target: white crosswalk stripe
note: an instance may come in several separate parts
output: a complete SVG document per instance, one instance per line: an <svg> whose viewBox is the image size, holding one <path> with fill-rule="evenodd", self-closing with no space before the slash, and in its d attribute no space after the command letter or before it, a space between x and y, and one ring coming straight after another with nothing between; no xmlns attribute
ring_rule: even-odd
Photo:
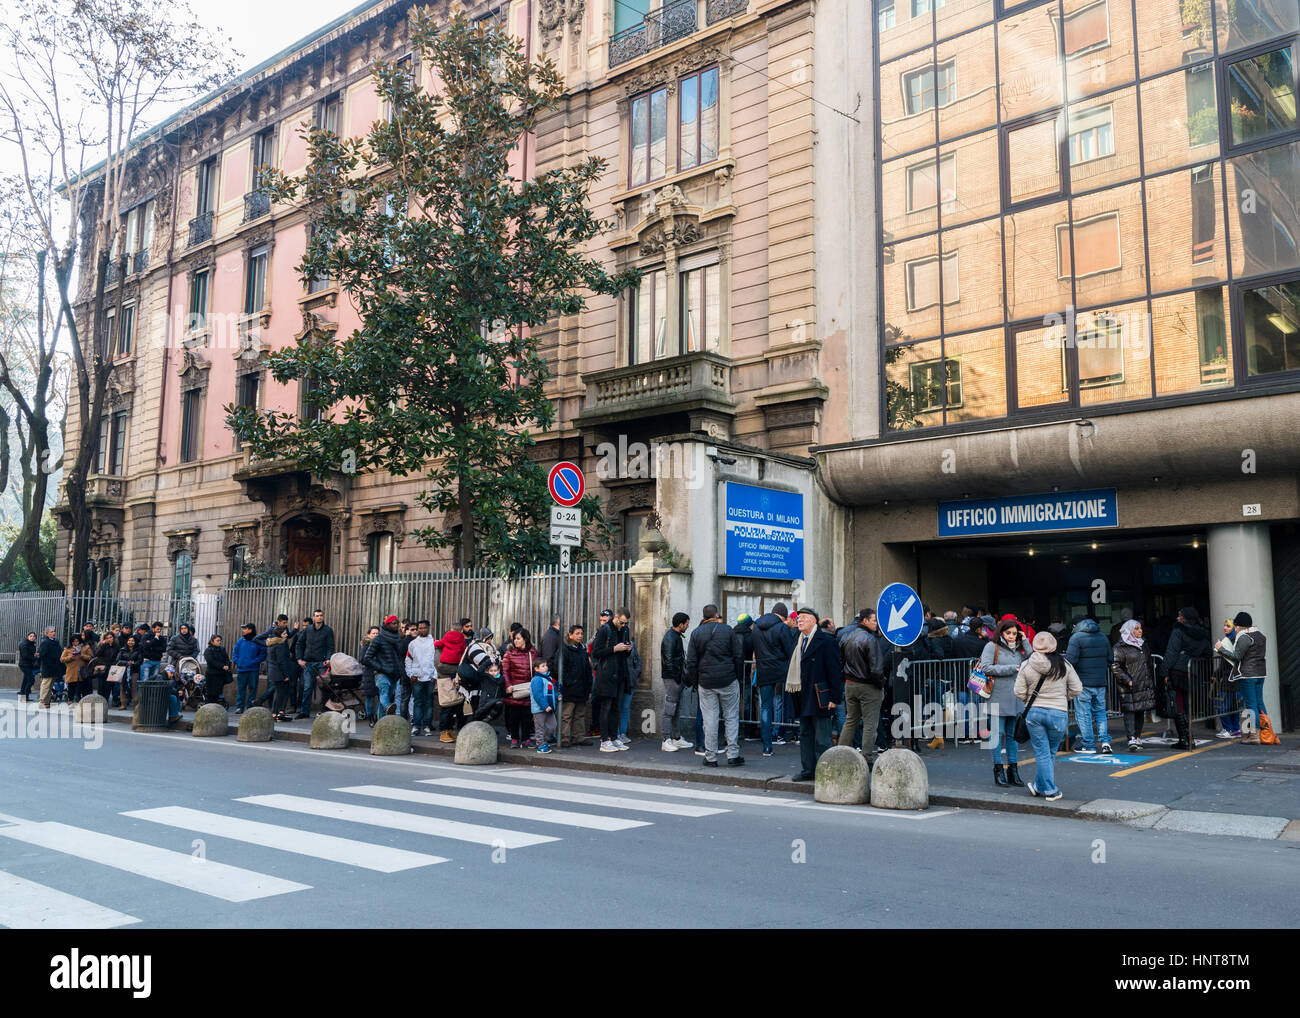
<svg viewBox="0 0 1300 1018"><path fill-rule="evenodd" d="M305 814L492 846L501 845L509 849L525 847L560 840L556 837L472 824L423 815L286 794L269 794L241 798L237 801Z"/></svg>
<svg viewBox="0 0 1300 1018"><path fill-rule="evenodd" d="M141 922L138 918L0 870L0 927L12 929L110 929Z"/></svg>
<svg viewBox="0 0 1300 1018"><path fill-rule="evenodd" d="M557 784L650 794L704 801L767 806L776 805L789 805L802 800L771 796L764 794L750 794L694 788L685 788L657 784L653 785L624 780L593 778L555 773L550 771L527 771L520 769L511 773L509 781L519 779L547 784Z"/></svg>
<svg viewBox="0 0 1300 1018"><path fill-rule="evenodd" d="M210 835L386 873L392 873L449 861L445 858L351 839L211 813L179 806L173 806L127 812L122 815Z"/></svg>
<svg viewBox="0 0 1300 1018"><path fill-rule="evenodd" d="M457 778L420 779L419 783L515 796L528 797L685 817L703 817L729 812L724 809L619 796L613 796L551 788L542 788L510 783Z"/></svg>
<svg viewBox="0 0 1300 1018"><path fill-rule="evenodd" d="M231 902L242 902L306 889L310 886L147 844L55 822L39 822L0 827L0 836L20 841Z"/></svg>
<svg viewBox="0 0 1300 1018"><path fill-rule="evenodd" d="M601 831L615 831L650 825L650 822L582 813L490 800L385 786L367 785L332 789L336 792L372 796L419 804L449 807L472 812L479 812Z"/></svg>

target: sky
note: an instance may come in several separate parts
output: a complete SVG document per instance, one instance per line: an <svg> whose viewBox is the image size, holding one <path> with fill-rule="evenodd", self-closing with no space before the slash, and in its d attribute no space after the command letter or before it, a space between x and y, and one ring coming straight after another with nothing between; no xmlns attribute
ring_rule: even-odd
<svg viewBox="0 0 1300 1018"><path fill-rule="evenodd" d="M210 0L190 0L192 8L204 23L233 37L235 46L242 56L238 63L241 70L251 67L361 4L362 0Z"/></svg>

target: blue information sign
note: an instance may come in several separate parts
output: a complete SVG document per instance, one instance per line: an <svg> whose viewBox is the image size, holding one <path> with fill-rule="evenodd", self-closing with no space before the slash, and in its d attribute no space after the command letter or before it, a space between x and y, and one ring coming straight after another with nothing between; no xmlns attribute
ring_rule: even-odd
<svg viewBox="0 0 1300 1018"><path fill-rule="evenodd" d="M802 494L725 481L723 498L725 514L725 575L793 580L804 579L804 499Z"/></svg>
<svg viewBox="0 0 1300 1018"><path fill-rule="evenodd" d="M914 590L904 583L897 582L885 587L878 600L877 611L878 623L887 640L897 646L908 646L919 638L924 627L924 615L922 603Z"/></svg>
<svg viewBox="0 0 1300 1018"><path fill-rule="evenodd" d="M983 499L971 499L940 502L938 510L938 536L943 537L975 536L1068 531L1118 527L1117 493L1115 489L1095 489L1085 491L1063 492Z"/></svg>

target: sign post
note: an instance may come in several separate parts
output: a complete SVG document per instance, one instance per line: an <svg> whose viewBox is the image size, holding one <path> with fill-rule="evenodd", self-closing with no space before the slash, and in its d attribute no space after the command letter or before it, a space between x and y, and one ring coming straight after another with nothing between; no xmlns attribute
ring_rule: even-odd
<svg viewBox="0 0 1300 1018"><path fill-rule="evenodd" d="M562 461L553 466L548 476L548 489L556 505L551 508L550 544L560 547L559 571L557 577L559 588L556 611L560 619L560 647L557 653L555 683L557 689L555 727L557 744L562 742L563 720L563 678L564 648L567 637L567 620L565 605L570 563L571 548L581 546L582 514L576 507L585 494L585 478L580 468L571 462Z"/></svg>
<svg viewBox="0 0 1300 1018"><path fill-rule="evenodd" d="M924 610L920 599L915 590L906 584L898 582L888 585L878 597L877 616L879 626L886 639L896 647L905 647L916 641L924 631ZM901 685L908 719L909 741L915 750L915 726L911 717L912 706L911 685L907 672L908 659L901 659L893 676ZM895 705L898 701L896 686Z"/></svg>

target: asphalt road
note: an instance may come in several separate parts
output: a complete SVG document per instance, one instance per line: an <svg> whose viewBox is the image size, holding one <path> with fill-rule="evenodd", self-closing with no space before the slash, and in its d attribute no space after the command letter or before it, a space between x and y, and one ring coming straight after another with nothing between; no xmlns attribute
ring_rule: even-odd
<svg viewBox="0 0 1300 1018"><path fill-rule="evenodd" d="M70 740L0 739L0 926L93 927L772 927L1065 927L1077 925L1085 901L1091 927L1295 927L1300 915L1293 889L1300 843L1153 831L1069 819L942 809L912 815L814 804L809 797L528 768L465 768L439 763L167 734L148 735L110 724L97 750Z"/></svg>

